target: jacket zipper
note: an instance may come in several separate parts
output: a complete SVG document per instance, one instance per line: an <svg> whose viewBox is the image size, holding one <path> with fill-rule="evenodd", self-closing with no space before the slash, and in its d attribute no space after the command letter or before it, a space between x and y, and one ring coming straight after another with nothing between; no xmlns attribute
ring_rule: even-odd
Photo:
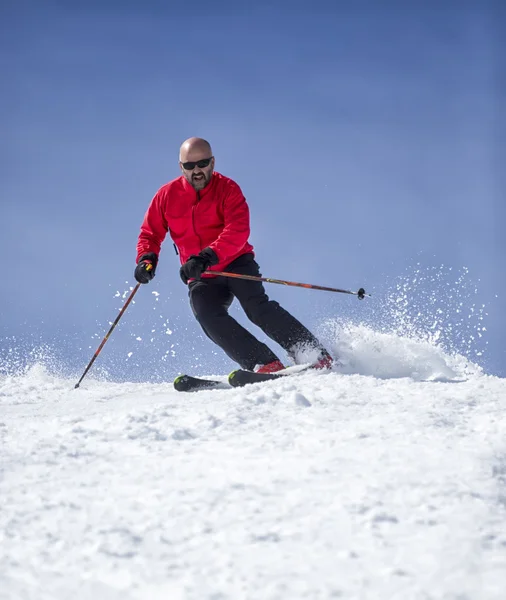
<svg viewBox="0 0 506 600"><path fill-rule="evenodd" d="M200 250L202 250L202 241L199 235L196 230L195 221L195 211L197 206L201 199L200 196L200 191L196 191L196 202L193 204L192 209L192 224L194 231L195 235L198 237Z"/></svg>

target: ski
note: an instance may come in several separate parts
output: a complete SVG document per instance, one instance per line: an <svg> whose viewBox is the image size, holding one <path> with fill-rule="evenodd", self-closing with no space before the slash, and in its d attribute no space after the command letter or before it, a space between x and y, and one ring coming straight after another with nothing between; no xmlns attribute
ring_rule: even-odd
<svg viewBox="0 0 506 600"><path fill-rule="evenodd" d="M215 389L227 386L221 381L191 376L184 374L175 378L174 385L175 390L181 392L189 392L198 391L204 389Z"/></svg>
<svg viewBox="0 0 506 600"><path fill-rule="evenodd" d="M248 384L270 381L288 377L303 373L311 369L312 365L307 364L303 365L296 365L274 373L261 373L240 369L234 370L228 377L228 384L233 387L241 387ZM178 376L174 381L174 387L176 391L185 392L192 392L207 389L225 389L229 386L223 381L192 376L184 374Z"/></svg>
<svg viewBox="0 0 506 600"><path fill-rule="evenodd" d="M192 376L184 374L177 377L174 381L174 390L181 392L194 392L206 389L225 389L229 387L226 383L216 380ZM267 374L257 373L239 369L230 374L228 380L231 387L241 387L247 384L272 380L287 376L288 375Z"/></svg>
<svg viewBox="0 0 506 600"><path fill-rule="evenodd" d="M238 369L231 373L228 378L229 384L233 387L241 387L248 384L256 383L280 379L289 376L289 374L282 374L281 372L269 373L258 373L246 370Z"/></svg>
<svg viewBox="0 0 506 600"><path fill-rule="evenodd" d="M229 384L233 387L241 387L245 385L281 379L294 376L301 375L313 370L314 368L312 363L306 363L292 366L276 372L270 373L261 373L240 369L234 371L229 375L228 380ZM319 373L325 373L330 372L330 370L322 369Z"/></svg>

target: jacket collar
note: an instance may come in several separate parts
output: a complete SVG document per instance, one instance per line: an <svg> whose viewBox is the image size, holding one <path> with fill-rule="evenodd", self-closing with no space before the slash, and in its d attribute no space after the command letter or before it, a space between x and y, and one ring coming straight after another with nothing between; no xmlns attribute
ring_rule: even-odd
<svg viewBox="0 0 506 600"><path fill-rule="evenodd" d="M213 172L211 179L207 186L200 191L200 196L201 198L209 193L214 187L215 183L217 179L216 172ZM193 187L186 179L182 174L181 176L183 187L186 192L193 192L195 195L197 192Z"/></svg>

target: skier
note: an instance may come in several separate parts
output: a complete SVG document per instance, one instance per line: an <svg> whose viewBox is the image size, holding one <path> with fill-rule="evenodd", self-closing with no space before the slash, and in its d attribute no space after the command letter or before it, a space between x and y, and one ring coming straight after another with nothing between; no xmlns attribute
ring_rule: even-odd
<svg viewBox="0 0 506 600"><path fill-rule="evenodd" d="M261 342L229 315L228 310L235 296L240 303L248 318L283 348L296 363L301 350L310 357L314 368L330 368L333 361L332 357L309 330L275 301L269 299L261 282L212 275L213 270L260 276L259 267L254 258L254 248L248 241L250 232L249 209L239 185L229 178L214 171L215 161L210 144L202 138L191 137L181 145L179 159L182 175L160 188L153 198L145 215L138 240L135 279L144 285L154 277L162 243L168 231L179 253L181 262L180 277L189 290L190 305L195 317L208 337L243 369L263 373L273 373L285 368L278 356L265 344Z"/></svg>

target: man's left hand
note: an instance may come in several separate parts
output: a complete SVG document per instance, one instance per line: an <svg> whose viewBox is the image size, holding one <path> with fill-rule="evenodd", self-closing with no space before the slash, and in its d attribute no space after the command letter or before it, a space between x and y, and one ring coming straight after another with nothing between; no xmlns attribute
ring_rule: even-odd
<svg viewBox="0 0 506 600"><path fill-rule="evenodd" d="M188 284L189 279L200 279L203 272L210 266L218 263L218 258L215 252L210 248L206 248L197 255L191 255L189 259L180 267L180 276L184 284Z"/></svg>

